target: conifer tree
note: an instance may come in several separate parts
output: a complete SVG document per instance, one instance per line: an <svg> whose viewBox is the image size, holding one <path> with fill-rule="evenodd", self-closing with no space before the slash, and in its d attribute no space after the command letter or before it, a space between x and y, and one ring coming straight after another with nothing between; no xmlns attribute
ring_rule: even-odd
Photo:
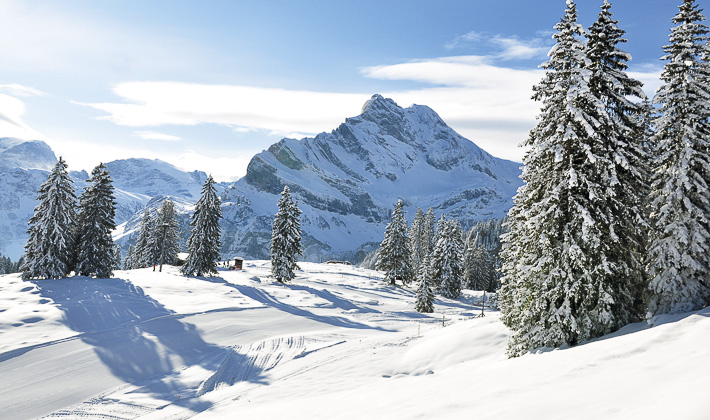
<svg viewBox="0 0 710 420"><path fill-rule="evenodd" d="M408 230L404 215L403 207L404 205L400 199L396 205L391 217L391 221L386 228L384 239L378 252L377 270L385 271L385 278L391 285L395 285L398 280L404 285L408 285L414 276L412 270L411 255L407 233Z"/></svg>
<svg viewBox="0 0 710 420"><path fill-rule="evenodd" d="M157 213L156 223L158 228L154 230L153 234L154 238L152 242L156 244L157 251L157 263L175 264L177 260L177 255L180 251L180 241L178 227L174 202L169 199L165 199L162 203Z"/></svg>
<svg viewBox="0 0 710 420"><path fill-rule="evenodd" d="M428 255L432 253L435 245L436 231L435 232L436 227L435 225L436 221L434 213L432 208L429 208L424 218L422 233L422 241L425 253Z"/></svg>
<svg viewBox="0 0 710 420"><path fill-rule="evenodd" d="M284 186L281 198L278 203L278 210L275 216L272 229L271 252L272 274L277 281L283 283L289 283L295 276L294 272L297 268L297 256L302 255L300 216L301 212L292 198L288 186Z"/></svg>
<svg viewBox="0 0 710 420"><path fill-rule="evenodd" d="M647 223L644 211L644 203L648 190L648 156L645 149L644 127L641 123L644 111L642 103L630 98L645 99L641 81L630 78L626 72L630 55L617 47L627 41L623 37L625 32L617 26L618 22L612 18L610 2L605 0L597 20L588 30L587 55L589 60L587 67L591 72L589 83L590 91L604 107L596 111L602 115L605 123L596 130L598 141L592 143L592 152L603 167L594 181L600 186L602 195L597 202L592 202L597 220L606 226L600 230L597 260L603 262L607 268L595 274L596 290L592 290L590 305L597 307L592 316L592 336L599 336L612 332L631 322L639 321L643 315L643 297L645 286L644 258Z"/></svg>
<svg viewBox="0 0 710 420"><path fill-rule="evenodd" d="M120 246L118 244L114 244L113 249L113 264L112 269L115 270L120 270L122 266L122 255Z"/></svg>
<svg viewBox="0 0 710 420"><path fill-rule="evenodd" d="M65 277L72 271L75 260L76 232L77 222L76 197L72 181L68 174L66 163L61 157L41 187L37 198L39 202L32 217L29 221L28 233L29 237L25 249L23 272L23 279L38 278L55 279Z"/></svg>
<svg viewBox="0 0 710 420"><path fill-rule="evenodd" d="M123 261L123 265L122 269L125 270L130 270L134 268L133 255L133 251L134 249L132 245L129 245L129 247L126 253L126 255Z"/></svg>
<svg viewBox="0 0 710 420"><path fill-rule="evenodd" d="M131 269L145 268L154 265L154 245L150 238L153 236L153 230L155 223L151 214L150 210L146 208L142 219L137 240L131 256L132 265Z"/></svg>
<svg viewBox="0 0 710 420"><path fill-rule="evenodd" d="M429 256L425 256L419 268L418 277L419 285L417 289L415 306L415 310L421 313L431 313L434 311L433 302L435 297L431 287L432 271Z"/></svg>
<svg viewBox="0 0 710 420"><path fill-rule="evenodd" d="M216 262L219 258L221 245L221 228L218 220L222 218L221 206L211 174L203 184L202 193L195 206L195 210L191 218L190 224L192 228L187 244L188 257L181 269L182 273L189 276L199 276L217 274Z"/></svg>
<svg viewBox="0 0 710 420"><path fill-rule="evenodd" d="M650 206L652 227L649 252L650 299L648 313L649 318L657 314L684 312L699 309L710 302L710 191L710 128L708 120L710 116L710 49L708 45L708 28L704 23L705 18L693 0L685 0L673 20L676 25L671 31L670 44L664 47L666 63L661 77L664 83L658 91L654 102L661 104L659 117L655 122L656 133L651 141L655 148L655 155Z"/></svg>
<svg viewBox="0 0 710 420"><path fill-rule="evenodd" d="M464 275L463 254L463 242L460 225L457 220L445 220L441 219L438 231L439 239L434 250L432 259L433 275L433 280L438 286L439 291L444 297L455 299L459 297L461 292Z"/></svg>
<svg viewBox="0 0 710 420"><path fill-rule="evenodd" d="M114 245L111 233L116 227L114 220L116 203L114 195L114 188L108 170L103 164L99 164L93 170L89 181L90 185L85 189L79 200L80 210L78 218L78 253L76 272L84 276L95 276L99 278L107 278L112 277L115 257Z"/></svg>
<svg viewBox="0 0 710 420"><path fill-rule="evenodd" d="M424 258L428 253L427 247L424 243L425 237L425 216L421 208L418 208L409 231L409 236L412 265L414 272L418 272L418 269Z"/></svg>
<svg viewBox="0 0 710 420"><path fill-rule="evenodd" d="M486 291L491 292L495 291L494 276L494 269L490 254L486 248L481 245L476 245L470 252L469 260L465 270L465 281L466 287L472 290Z"/></svg>
<svg viewBox="0 0 710 420"><path fill-rule="evenodd" d="M519 189L509 216L509 233L504 236L504 283L499 293L503 321L514 333L509 343L509 355L516 356L538 347L556 347L566 344L573 345L589 339L616 322L608 308L612 306L615 295L604 281L610 274L608 238L613 236L606 206L610 192L608 187L614 183L607 170L614 165L605 149L608 145L603 134L605 128L611 124L605 105L588 87L586 47L578 38L584 31L577 21L576 5L573 0L568 0L564 18L554 27L556 44L549 52L550 59L541 66L547 71L544 78L534 89L533 99L542 101L542 112L525 145L530 147L524 158L523 180L527 183Z"/></svg>

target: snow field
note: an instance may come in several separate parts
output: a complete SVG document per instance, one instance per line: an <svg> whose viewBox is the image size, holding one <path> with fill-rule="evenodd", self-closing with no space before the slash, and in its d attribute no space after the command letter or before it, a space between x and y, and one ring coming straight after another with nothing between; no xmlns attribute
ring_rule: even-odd
<svg viewBox="0 0 710 420"><path fill-rule="evenodd" d="M635 323L607 337L572 348L541 351L511 360L504 355L509 333L494 310L479 319L481 294L465 290L460 300L436 299L434 315L414 313L414 289L386 286L379 273L350 266L303 263L292 285L273 283L268 261L245 261L245 271L221 270L215 278L185 278L173 267L164 267L163 274L147 269L116 272L116 279L99 280L80 277L58 280L21 281L16 274L0 276L0 417L4 419L54 418L139 419L284 418L300 419L339 418L589 418L654 418L705 419L710 410L707 399L710 345L710 308L684 315L658 317L654 328Z"/></svg>

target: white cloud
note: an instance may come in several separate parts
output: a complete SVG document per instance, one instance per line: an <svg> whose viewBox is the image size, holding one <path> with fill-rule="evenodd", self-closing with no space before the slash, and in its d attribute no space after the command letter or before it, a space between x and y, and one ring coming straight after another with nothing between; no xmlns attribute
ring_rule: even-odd
<svg viewBox="0 0 710 420"><path fill-rule="evenodd" d="M4 84L0 86L0 90L14 96L42 96L47 94L37 89L17 84Z"/></svg>
<svg viewBox="0 0 710 420"><path fill-rule="evenodd" d="M472 31L457 37L452 41L444 45L446 49L454 49L466 46L481 41L484 37L484 33L475 31Z"/></svg>
<svg viewBox="0 0 710 420"><path fill-rule="evenodd" d="M521 39L515 36L507 36L500 34L494 35L487 33L472 31L456 38L445 46L448 50L467 48L471 48L480 49L484 47L491 50L486 56L487 60L494 61L503 61L527 59L540 58L544 58L549 50L551 42L548 36L542 35L538 38L525 39Z"/></svg>
<svg viewBox="0 0 710 420"><path fill-rule="evenodd" d="M551 46L545 45L542 39L521 40L515 37L504 37L496 34L490 41L495 44L503 50L493 56L496 58L505 61L511 60L541 58L545 57Z"/></svg>
<svg viewBox="0 0 710 420"><path fill-rule="evenodd" d="M150 131L134 131L134 135L140 138L147 140L173 141L180 141L183 139L181 137Z"/></svg>
<svg viewBox="0 0 710 420"><path fill-rule="evenodd" d="M358 114L361 106L370 96L366 94L331 93L223 85L208 85L174 82L132 82L120 84L114 89L115 93L129 103L79 103L108 113L103 118L122 126L141 127L168 125L194 125L208 123L230 126L239 131L259 130L286 135L296 133L318 133L343 121L344 117Z"/></svg>
<svg viewBox="0 0 710 420"><path fill-rule="evenodd" d="M0 93L0 136L7 137L13 137L28 140L45 140L48 138L41 133L31 128L23 121L22 117L25 112L25 103L14 97Z"/></svg>

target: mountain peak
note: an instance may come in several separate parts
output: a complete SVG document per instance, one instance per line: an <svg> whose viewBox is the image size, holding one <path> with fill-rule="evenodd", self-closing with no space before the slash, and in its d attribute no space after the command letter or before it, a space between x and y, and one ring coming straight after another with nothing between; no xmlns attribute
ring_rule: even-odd
<svg viewBox="0 0 710 420"><path fill-rule="evenodd" d="M7 138L0 138L0 168L14 168L31 169L50 170L55 164L57 160L55 154L47 144L40 140L25 140L5 137Z"/></svg>
<svg viewBox="0 0 710 420"><path fill-rule="evenodd" d="M401 113L402 109L395 101L389 98L385 98L379 94L374 94L369 100L364 103L362 110L362 114L368 114L391 113L393 112L397 113Z"/></svg>

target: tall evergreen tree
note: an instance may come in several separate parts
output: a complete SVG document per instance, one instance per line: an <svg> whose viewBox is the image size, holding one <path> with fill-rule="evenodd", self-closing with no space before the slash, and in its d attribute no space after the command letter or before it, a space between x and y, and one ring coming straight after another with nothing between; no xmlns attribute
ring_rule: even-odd
<svg viewBox="0 0 710 420"><path fill-rule="evenodd" d="M466 287L472 290L476 290L492 292L495 291L495 287L494 268L491 260L491 256L486 248L481 245L470 248L466 259L468 260L465 268L464 281Z"/></svg>
<svg viewBox="0 0 710 420"><path fill-rule="evenodd" d="M297 270L297 256L302 255L300 216L301 212L292 198L288 186L284 186L281 198L278 203L278 210L275 216L272 229L271 252L272 274L277 281L284 283L290 282L295 276L294 270Z"/></svg>
<svg viewBox="0 0 710 420"><path fill-rule="evenodd" d="M613 294L604 287L603 279L609 276L608 212L605 206L609 195L608 185L615 181L608 178L607 169L613 165L608 155L599 151L604 149L603 127L610 124L604 103L592 93L587 83L590 71L584 68L587 64L586 47L578 38L584 31L577 21L576 5L573 0L568 0L564 18L554 27L556 44L549 52L550 59L541 66L547 71L544 78L534 89L533 99L543 101L542 112L525 145L530 147L524 158L523 180L527 183L518 190L508 224L510 232L504 236L505 277L499 294L503 320L514 333L509 344L509 355L516 356L538 347L556 347L566 344L572 345L591 338L599 332L599 323L612 316L607 312L603 316L598 313L612 305Z"/></svg>
<svg viewBox="0 0 710 420"><path fill-rule="evenodd" d="M425 216L421 208L418 208L409 231L409 236L412 265L414 272L418 272L418 269L424 258L428 253L428 246L424 243L425 237Z"/></svg>
<svg viewBox="0 0 710 420"><path fill-rule="evenodd" d="M91 177L87 180L90 184L84 191L79 199L80 211L78 218L78 253L76 272L84 276L95 276L99 278L107 278L112 277L115 257L113 240L111 234L116 226L114 221L116 203L114 195L114 188L108 170L102 163L92 170Z"/></svg>
<svg viewBox="0 0 710 420"><path fill-rule="evenodd" d="M130 270L134 268L133 255L133 251L134 249L132 245L129 245L129 247L126 253L126 255L123 261L123 265L122 269L125 270Z"/></svg>
<svg viewBox="0 0 710 420"><path fill-rule="evenodd" d="M422 241L425 253L430 256L435 246L436 230L436 219L432 208L429 208L424 218L422 233Z"/></svg>
<svg viewBox="0 0 710 420"><path fill-rule="evenodd" d="M648 317L658 314L683 312L699 309L710 302L710 189L710 129L708 120L710 116L710 49L707 44L708 27L704 23L705 18L693 0L685 0L673 20L676 25L671 31L670 44L664 47L666 63L661 77L664 83L658 91L654 102L661 104L659 119L655 120L656 133L651 142L654 146L656 159L653 173L651 197L651 217L652 227L649 252L650 299Z"/></svg>
<svg viewBox="0 0 710 420"><path fill-rule="evenodd" d="M118 244L114 244L113 249L113 262L112 269L115 270L120 270L122 267L122 257L121 248Z"/></svg>
<svg viewBox="0 0 710 420"><path fill-rule="evenodd" d="M143 216L139 230L139 234L134 248L131 257L132 264L131 269L145 268L153 265L155 261L154 242L150 240L153 235L153 230L155 225L155 221L149 209L146 208Z"/></svg>
<svg viewBox="0 0 710 420"><path fill-rule="evenodd" d="M433 304L435 296L431 288L432 271L429 257L427 254L424 258L419 268L418 277L419 285L417 289L415 306L415 310L421 313L432 313L434 310Z"/></svg>
<svg viewBox="0 0 710 420"><path fill-rule="evenodd" d="M25 247L23 278L40 278L55 279L65 277L74 269L76 238L77 216L77 208L76 197L72 181L68 174L66 162L61 157L47 178L40 188L38 198L39 203L32 217L28 222L29 226L28 230L29 238Z"/></svg>
<svg viewBox="0 0 710 420"><path fill-rule="evenodd" d="M411 255L407 233L408 230L404 215L403 207L404 205L400 199L396 205L391 217L391 221L386 228L384 240L381 244L378 254L377 269L385 272L385 278L391 285L395 285L398 280L404 285L409 284L414 275L412 270Z"/></svg>
<svg viewBox="0 0 710 420"><path fill-rule="evenodd" d="M180 251L180 242L177 219L174 202L169 199L165 199L158 210L156 219L157 227L153 232L154 240L151 242L155 243L157 250L157 263L174 264L177 260L177 255Z"/></svg>
<svg viewBox="0 0 710 420"><path fill-rule="evenodd" d="M195 210L191 218L190 224L192 228L187 244L188 258L180 271L189 276L197 276L217 274L216 266L221 246L221 228L218 221L222 216L220 201L217 195L212 176L210 175L203 186L201 196L195 206Z"/></svg>
<svg viewBox="0 0 710 420"><path fill-rule="evenodd" d="M443 297L454 299L459 298L462 287L462 283L464 278L464 263L463 258L464 246L460 224L457 220L442 220L438 230L438 235L439 239L437 243L432 257L433 279Z"/></svg>
<svg viewBox="0 0 710 420"><path fill-rule="evenodd" d="M617 47L627 41L623 37L625 32L617 26L618 22L612 18L610 2L605 0L597 20L588 30L587 55L589 60L587 67L591 72L589 83L590 90L604 108L597 110L605 123L596 129L598 141L590 143L596 160L603 166L594 180L601 188L602 195L595 201L591 199L597 221L604 225L600 230L600 243L596 250L598 261L604 264L605 268L596 273L594 278L596 290L591 290L590 305L597 308L592 314L592 336L599 336L612 332L631 322L642 319L644 307L643 295L646 288L644 262L647 228L644 205L648 190L648 156L644 147L643 104L630 98L645 99L641 82L628 76L626 72L630 55Z"/></svg>

